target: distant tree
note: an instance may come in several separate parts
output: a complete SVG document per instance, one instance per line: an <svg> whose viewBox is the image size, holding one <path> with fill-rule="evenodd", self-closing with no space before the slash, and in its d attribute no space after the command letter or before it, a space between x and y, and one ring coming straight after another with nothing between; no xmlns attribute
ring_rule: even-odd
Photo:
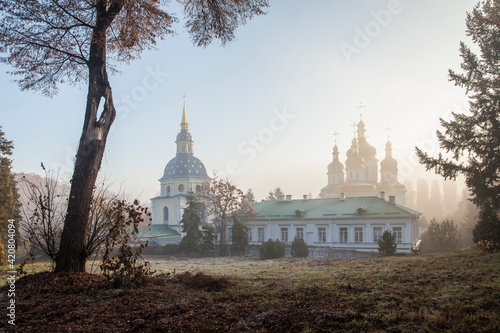
<svg viewBox="0 0 500 333"><path fill-rule="evenodd" d="M381 237L378 241L378 250L381 254L388 255L392 255L396 253L397 244L396 241L396 235L393 235L389 230L385 230Z"/></svg>
<svg viewBox="0 0 500 333"><path fill-rule="evenodd" d="M274 242L272 239L267 240L269 241L263 243L260 247L259 254L260 259L266 260L267 259L273 259L280 258L285 256L285 244L276 239Z"/></svg>
<svg viewBox="0 0 500 333"><path fill-rule="evenodd" d="M203 234L200 228L201 220L200 213L200 209L201 203L199 203L192 193L187 199L187 204L183 214L181 222L182 226L182 232L185 234L179 246L179 250L187 254L197 253L201 253L200 245L202 241Z"/></svg>
<svg viewBox="0 0 500 333"><path fill-rule="evenodd" d="M423 179L419 179L417 180L416 193L416 209L421 212L425 215L428 215L429 201L429 189L427 180Z"/></svg>
<svg viewBox="0 0 500 333"><path fill-rule="evenodd" d="M231 214L237 211L241 218L251 214L252 210L249 206L243 193L229 178L222 179L215 175L208 183L204 185L201 195L205 205L213 216L215 217L214 222L220 233L220 239L219 243L220 249L220 254L224 257L226 254L226 237L227 225L231 218Z"/></svg>
<svg viewBox="0 0 500 333"><path fill-rule="evenodd" d="M429 209L430 213L428 217L430 218L439 219L443 217L443 203L441 191L440 186L438 180L434 179L431 184L430 198L429 203Z"/></svg>
<svg viewBox="0 0 500 333"><path fill-rule="evenodd" d="M266 200L277 200L280 196L284 196L285 194L281 188L280 187L276 187L274 190L269 191L268 195L266 198Z"/></svg>
<svg viewBox="0 0 500 333"><path fill-rule="evenodd" d="M214 253L215 249L216 235L216 231L214 226L210 224L209 224L202 226L202 234L203 232L202 241L200 247L202 254L207 255L211 255Z"/></svg>
<svg viewBox="0 0 500 333"><path fill-rule="evenodd" d="M440 222L435 219L431 219L427 232L430 240L434 242L439 246L441 250L446 252L456 250L458 243L458 232L457 227L453 220L446 219Z"/></svg>
<svg viewBox="0 0 500 333"><path fill-rule="evenodd" d="M8 157L12 155L14 147L13 142L6 139L5 134L0 125L0 233L1 237L0 242L5 242L7 239L7 235L9 220L13 219L16 227L16 234L18 233L17 228L20 217L20 210L21 204L19 200L19 195L14 176L11 170L12 168L12 160ZM2 257L3 260L6 257Z"/></svg>
<svg viewBox="0 0 500 333"><path fill-rule="evenodd" d="M252 190L253 189L248 189L248 190L245 195L246 197L246 199L249 204L254 203L255 203L255 196Z"/></svg>
<svg viewBox="0 0 500 333"><path fill-rule="evenodd" d="M465 176L466 184L470 191L472 202L480 208L479 220L474 230L474 242L489 241L500 250L500 149L500 113L500 43L498 42L500 34L500 1L484 1L477 5L466 17L467 33L478 46L480 51L480 56L475 55L462 41L460 45L460 54L463 60L461 67L465 73L460 74L450 70L449 77L456 85L465 88L469 98L469 113L452 113L454 119L447 121L440 119L440 123L445 132L437 131L437 137L443 150L452 155L445 158L441 152L437 158L430 156L416 146L416 152L421 163L425 165L428 170L432 169L446 179L455 179L459 173Z"/></svg>
<svg viewBox="0 0 500 333"><path fill-rule="evenodd" d="M138 57L143 50L154 47L157 39L173 33L171 26L177 19L160 7L167 4L167 0L35 0L31 1L17 0L0 0L0 52L7 55L0 60L16 68L13 73L21 77L18 82L22 90L34 89L52 97L57 91L57 85L64 82L77 83L86 82L88 86L84 123L77 153L66 215L55 272L85 271L86 256L84 247L93 190L104 153L108 134L116 116L111 87L108 77L109 61L128 62ZM186 17L186 26L194 44L205 47L217 38L224 44L234 39L235 29L255 15L264 14L263 9L268 6L267 0L241 0L211 1L192 0L180 1Z"/></svg>
<svg viewBox="0 0 500 333"><path fill-rule="evenodd" d="M237 255L245 254L245 250L248 245L249 240L248 231L248 227L242 222L237 214L233 214L232 221L233 223L231 231L232 235L231 240L232 238L231 252Z"/></svg>
<svg viewBox="0 0 500 333"><path fill-rule="evenodd" d="M303 239L304 238L301 238L295 237L291 245L291 253L292 257L308 257L309 253L309 250L307 245Z"/></svg>

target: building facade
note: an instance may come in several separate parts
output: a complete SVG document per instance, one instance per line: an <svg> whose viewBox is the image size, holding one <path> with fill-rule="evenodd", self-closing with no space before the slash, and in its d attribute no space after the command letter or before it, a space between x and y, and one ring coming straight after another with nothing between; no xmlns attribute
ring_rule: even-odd
<svg viewBox="0 0 500 333"><path fill-rule="evenodd" d="M345 168L340 159L339 147L335 144L333 151L333 160L327 167L328 183L321 191L320 198L339 198L343 195L350 197L357 197L374 196L383 191L388 196L394 196L397 204L405 205L405 198L406 190L403 184L399 183L398 178L398 169L397 162L392 156L392 143L388 140L386 144L385 152L385 157L380 163L380 170L375 148L369 144L366 138L366 132L365 123L361 120L357 125L357 137L353 138L350 149L346 153Z"/></svg>
<svg viewBox="0 0 500 333"><path fill-rule="evenodd" d="M302 238L308 246L321 247L328 247L334 250L378 251L378 240L386 229L396 235L397 252L410 252L418 236L418 221L420 213L395 203L393 195L387 201L383 193L382 196L311 199L292 200L290 196L282 197L277 200L263 201L252 206L256 216L246 224L249 228L250 244L257 245L269 239L277 239L289 245L295 237Z"/></svg>
<svg viewBox="0 0 500 333"><path fill-rule="evenodd" d="M203 163L198 158L194 156L194 142L189 131L189 126L186 108L186 103L184 102L180 127L180 131L177 136L175 142L177 146L176 156L169 161L164 170L163 176L159 179L160 185L160 196L151 199L152 205L152 225L165 225L181 233L181 221L187 198L192 193L195 195L201 191L203 185L210 180ZM206 212L201 212L202 223L207 222L208 218Z"/></svg>

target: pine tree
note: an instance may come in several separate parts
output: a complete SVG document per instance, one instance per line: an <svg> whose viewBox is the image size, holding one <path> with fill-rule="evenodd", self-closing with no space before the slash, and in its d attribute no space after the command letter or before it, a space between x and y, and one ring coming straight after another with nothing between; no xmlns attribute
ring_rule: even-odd
<svg viewBox="0 0 500 333"><path fill-rule="evenodd" d="M231 252L234 254L239 255L244 254L245 250L248 245L249 238L248 235L248 227L242 222L237 214L233 214L233 225L231 231L232 235L232 239Z"/></svg>
<svg viewBox="0 0 500 333"><path fill-rule="evenodd" d="M13 173L11 172L12 164L12 160L7 156L11 156L14 148L13 142L6 139L4 134L0 125L0 231L1 241L5 242L6 239L9 220L14 220L14 225L18 226L20 217L20 211L21 205L18 191ZM18 228L16 227L16 235L18 235Z"/></svg>
<svg viewBox="0 0 500 333"><path fill-rule="evenodd" d="M307 245L303 239L304 238L301 238L295 237L291 245L291 253L292 257L308 257L309 253L309 250Z"/></svg>
<svg viewBox="0 0 500 333"><path fill-rule="evenodd" d="M200 229L201 220L200 215L200 204L192 194L187 199L187 204L184 210L183 216L181 221L182 227L182 232L185 234L179 246L180 251L187 254L200 253L201 251L200 245L202 242L203 233Z"/></svg>
<svg viewBox="0 0 500 333"><path fill-rule="evenodd" d="M436 159L416 147L416 152L421 162L428 170L432 169L446 179L455 179L458 174L463 174L471 194L471 201L480 208L479 220L474 230L474 238L476 242L484 240L493 243L500 250L500 119L499 115L500 103L500 0L482 2L475 7L471 13L467 13L466 23L467 27L466 33L478 45L480 52L479 56L474 53L462 41L460 45L460 54L463 60L461 67L464 72L460 74L450 70L449 77L456 85L466 89L466 93L469 97L469 113L452 113L453 119L449 121L439 120L445 132L437 131L437 135L441 148L451 156L445 157L441 152Z"/></svg>
<svg viewBox="0 0 500 333"><path fill-rule="evenodd" d="M396 241L396 235L393 235L389 230L385 230L381 237L378 241L378 251L382 254L388 255L392 255L396 253L397 244Z"/></svg>
<svg viewBox="0 0 500 333"><path fill-rule="evenodd" d="M215 228L213 225L209 224L208 225L204 225L202 228L202 234L203 232L202 241L200 247L202 254L207 255L213 255L215 250L216 232Z"/></svg>

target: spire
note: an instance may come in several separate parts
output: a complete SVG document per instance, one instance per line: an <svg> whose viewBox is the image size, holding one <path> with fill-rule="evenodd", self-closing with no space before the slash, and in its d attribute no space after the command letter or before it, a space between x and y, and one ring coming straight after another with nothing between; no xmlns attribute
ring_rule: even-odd
<svg viewBox="0 0 500 333"><path fill-rule="evenodd" d="M387 140L385 151L386 151L386 158L389 157L393 158L392 157L392 144L388 138L388 142Z"/></svg>
<svg viewBox="0 0 500 333"><path fill-rule="evenodd" d="M185 97L184 95L183 114L182 112L181 125L181 130L184 131L188 131L189 127L188 119L187 115L186 106L186 102Z"/></svg>
<svg viewBox="0 0 500 333"><path fill-rule="evenodd" d="M177 154L184 153L193 154L193 142L192 137L189 131L189 125L187 115L185 97L184 98L184 102L182 115L181 122L180 127L181 125L181 130L177 136L177 140L175 141L177 145Z"/></svg>

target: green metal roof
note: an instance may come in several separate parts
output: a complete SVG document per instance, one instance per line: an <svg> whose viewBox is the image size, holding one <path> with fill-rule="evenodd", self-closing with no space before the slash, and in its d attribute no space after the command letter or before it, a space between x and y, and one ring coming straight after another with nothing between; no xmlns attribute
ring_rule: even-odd
<svg viewBox="0 0 500 333"><path fill-rule="evenodd" d="M142 238L156 238L175 237L179 237L180 235L178 232L171 228L164 225L151 225L149 226L139 226L138 229L139 233L137 234Z"/></svg>
<svg viewBox="0 0 500 333"><path fill-rule="evenodd" d="M371 217L376 218L399 217L416 217L421 215L421 213L403 206L385 201L379 197L374 196L372 197L353 197L342 200L338 198L312 199L303 200L279 201L274 200L257 203L252 206L256 214L253 220L257 220L280 219L284 220L297 219L328 219L333 218L350 219L354 219Z"/></svg>

